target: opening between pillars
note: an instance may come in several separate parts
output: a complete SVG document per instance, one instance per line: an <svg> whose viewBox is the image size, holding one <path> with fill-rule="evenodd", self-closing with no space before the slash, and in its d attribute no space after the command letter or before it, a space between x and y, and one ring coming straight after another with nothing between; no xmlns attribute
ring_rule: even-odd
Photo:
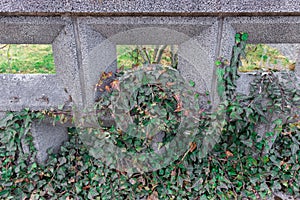
<svg viewBox="0 0 300 200"><path fill-rule="evenodd" d="M55 74L56 70L54 62L52 46L51 44L0 44L0 73L5 74Z"/></svg>

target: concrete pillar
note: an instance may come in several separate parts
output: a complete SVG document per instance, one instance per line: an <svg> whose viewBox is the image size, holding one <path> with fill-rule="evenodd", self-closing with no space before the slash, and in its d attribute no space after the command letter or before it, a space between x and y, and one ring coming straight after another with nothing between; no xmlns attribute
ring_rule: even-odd
<svg viewBox="0 0 300 200"><path fill-rule="evenodd" d="M53 153L57 153L59 151L60 147L64 142L68 140L68 128L65 126L60 124L56 124L55 127L51 121L52 120L37 121L37 120L32 123L31 131L33 138L33 142L35 147L37 151L37 162L42 164L45 163L48 157L48 153L46 152L50 149L53 149Z"/></svg>
<svg viewBox="0 0 300 200"><path fill-rule="evenodd" d="M1 112L0 110L0 120L4 118L6 116L6 112Z"/></svg>

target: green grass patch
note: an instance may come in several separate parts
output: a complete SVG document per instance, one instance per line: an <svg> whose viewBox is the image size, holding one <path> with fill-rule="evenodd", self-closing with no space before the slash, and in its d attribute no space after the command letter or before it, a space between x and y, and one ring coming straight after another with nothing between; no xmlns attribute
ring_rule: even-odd
<svg viewBox="0 0 300 200"><path fill-rule="evenodd" d="M171 66L177 69L178 61L177 53L178 49L178 45L117 45L117 63L118 69L125 69L123 70L131 69L134 67L141 66L145 64L160 64L166 66Z"/></svg>
<svg viewBox="0 0 300 200"><path fill-rule="evenodd" d="M54 74L56 73L52 50L52 46L49 44L0 44L0 73L17 74ZM177 55L178 47L177 45L117 45L117 63L118 69L132 69L132 67L139 66L146 64L160 64L177 68L178 63L178 59ZM265 44L247 44L245 50L247 58L241 59L241 65L238 70L241 72L247 72L261 69L266 70L279 71L285 69L295 70L295 61L289 59L285 56L277 49Z"/></svg>
<svg viewBox="0 0 300 200"><path fill-rule="evenodd" d="M51 44L0 44L0 73L17 74L56 74L55 67L53 56L52 47Z"/></svg>
<svg viewBox="0 0 300 200"><path fill-rule="evenodd" d="M247 44L246 47L245 51L246 55L246 58L240 59L242 64L239 68L240 73L241 72L246 72L253 71L261 69L266 70L277 71L289 69L287 70L294 70L295 66L295 61L289 59L285 56L277 49L270 46L266 44Z"/></svg>

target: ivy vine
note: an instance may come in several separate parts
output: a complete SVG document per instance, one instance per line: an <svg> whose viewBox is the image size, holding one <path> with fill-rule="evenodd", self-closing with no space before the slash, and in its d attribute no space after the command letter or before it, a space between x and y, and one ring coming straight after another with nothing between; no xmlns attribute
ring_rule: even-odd
<svg viewBox="0 0 300 200"><path fill-rule="evenodd" d="M240 32L236 37L236 43L233 49L233 56L230 62L222 58L216 62L219 82L218 89L222 102L214 114L202 116L205 120L199 127L199 132L220 132L220 140L206 144L202 143L204 135L200 134L196 136L194 142L190 144L189 151L180 158L168 166L152 172L129 174L108 168L103 162L89 155L88 151L78 135L78 130L70 128L70 141L65 143L58 154L51 154L46 165L40 165L35 162L35 150L30 131L32 120L41 120L46 116L41 112L34 112L27 109L21 112L8 113L6 117L0 121L0 199L7 199L171 199L266 199L272 196L279 198L281 193L299 198L300 178L300 166L299 159L300 155L299 112L300 95L298 79L294 73L289 71L276 72L257 72L253 80L249 94L238 94L236 90L240 57L244 55L244 49L248 35ZM215 147L204 157L203 145ZM27 144L30 148L24 149Z"/></svg>

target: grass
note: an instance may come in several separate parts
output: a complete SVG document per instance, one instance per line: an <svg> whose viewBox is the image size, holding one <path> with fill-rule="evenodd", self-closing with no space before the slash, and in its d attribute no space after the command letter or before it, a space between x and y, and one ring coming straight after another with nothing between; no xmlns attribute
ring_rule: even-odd
<svg viewBox="0 0 300 200"><path fill-rule="evenodd" d="M177 60L177 56L178 46L176 45L117 45L117 63L118 69L130 69L136 66L140 66L144 64L161 64L165 66L171 66L175 68L177 68L178 61ZM159 55L161 52L161 58Z"/></svg>
<svg viewBox="0 0 300 200"><path fill-rule="evenodd" d="M239 69L240 72L248 72L257 70L261 69L266 70L279 71L285 69L294 70L295 66L295 61L289 59L285 56L277 49L265 44L246 44L246 59L241 59L242 63ZM148 63L157 63L154 58L156 45L145 45L141 46L133 45L117 45L117 58L118 68L125 69L130 69L135 66L139 66ZM171 45L167 45L163 51L162 58L158 63L163 65L174 66L176 68L178 63L177 58L172 63L172 58L177 52L178 48L176 45L175 52ZM148 53L149 60L144 52Z"/></svg>
<svg viewBox="0 0 300 200"><path fill-rule="evenodd" d="M53 74L56 72L53 57L52 46L43 44L0 44L0 73L19 74ZM118 69L130 69L133 67L149 63L152 64L156 63L177 68L178 62L177 53L178 49L178 45L121 45L117 45L117 61ZM242 63L239 69L242 72L247 72L260 69L278 71L284 69L294 70L295 66L295 61L289 59L280 53L280 51L265 44L248 44L246 47L246 59L241 59ZM161 53L161 57L159 57L159 53Z"/></svg>
<svg viewBox="0 0 300 200"><path fill-rule="evenodd" d="M278 49L270 47L269 45L263 44L247 44L245 49L246 55L246 59L241 59L242 63L243 64L239 67L239 71L244 72L254 71L257 70L261 69L265 70L278 71L286 69L293 70L294 70L295 66L295 61L289 59L283 55L281 53Z"/></svg>
<svg viewBox="0 0 300 200"><path fill-rule="evenodd" d="M52 46L47 44L0 44L0 73L17 74L53 74L56 72L55 69L54 61L53 57Z"/></svg>

